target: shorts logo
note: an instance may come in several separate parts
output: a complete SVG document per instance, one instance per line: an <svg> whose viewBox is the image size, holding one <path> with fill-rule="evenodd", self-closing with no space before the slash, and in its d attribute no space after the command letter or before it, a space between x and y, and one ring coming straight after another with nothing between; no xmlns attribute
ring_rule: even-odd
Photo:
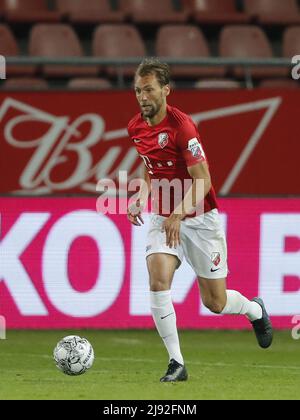
<svg viewBox="0 0 300 420"><path fill-rule="evenodd" d="M150 245L146 247L146 252L150 251L152 248L152 246Z"/></svg>
<svg viewBox="0 0 300 420"><path fill-rule="evenodd" d="M211 260L213 264L217 267L220 263L221 262L221 258L220 253L219 253L215 252L217 253L212 253Z"/></svg>
<svg viewBox="0 0 300 420"><path fill-rule="evenodd" d="M158 142L160 146L162 149L165 148L168 143L169 137L167 133L160 133L158 137Z"/></svg>
<svg viewBox="0 0 300 420"><path fill-rule="evenodd" d="M192 154L195 158L201 158L205 159L205 154L201 144L200 144L198 139L196 138L194 138L190 140L188 144L188 149Z"/></svg>

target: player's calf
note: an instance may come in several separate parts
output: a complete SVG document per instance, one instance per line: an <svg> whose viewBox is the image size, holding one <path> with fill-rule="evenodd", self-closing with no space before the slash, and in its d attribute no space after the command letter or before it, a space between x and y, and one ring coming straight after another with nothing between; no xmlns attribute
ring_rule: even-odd
<svg viewBox="0 0 300 420"><path fill-rule="evenodd" d="M214 313L215 314L221 314L223 310L225 305L219 302L211 302L208 304L203 303L205 304L206 308L210 310L210 312Z"/></svg>

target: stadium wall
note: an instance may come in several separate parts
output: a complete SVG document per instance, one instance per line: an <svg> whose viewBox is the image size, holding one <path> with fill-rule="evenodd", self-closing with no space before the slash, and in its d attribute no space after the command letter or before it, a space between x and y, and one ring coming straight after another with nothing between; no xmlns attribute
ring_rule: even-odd
<svg viewBox="0 0 300 420"><path fill-rule="evenodd" d="M0 193L18 193L34 195L45 194L94 194L98 179L109 178L117 181L119 170L125 170L132 179L140 173L141 161L127 136L127 123L138 110L134 93L127 91L105 91L92 93L58 92L0 93ZM255 90L251 91L242 90L232 91L175 91L170 97L170 104L178 107L191 115L199 128L210 164L216 191L222 195L234 194L253 195L300 195L299 177L300 133L299 117L300 109L300 93L296 90Z"/></svg>
<svg viewBox="0 0 300 420"><path fill-rule="evenodd" d="M103 329L154 328L149 306L148 277L144 257L149 216L145 216L146 226L138 229L129 224L125 215L108 216L96 213L96 198L21 198L0 198L1 217L0 268L0 314L5 317L8 328L50 329L55 328L99 328ZM259 295L264 299L276 328L291 328L294 315L300 313L300 199L220 199L220 212L228 240L230 273L227 287L239 290L249 298ZM214 316L201 304L195 275L185 262L176 273L173 288L173 298L176 305L179 327L195 329L239 329L250 328L244 317Z"/></svg>

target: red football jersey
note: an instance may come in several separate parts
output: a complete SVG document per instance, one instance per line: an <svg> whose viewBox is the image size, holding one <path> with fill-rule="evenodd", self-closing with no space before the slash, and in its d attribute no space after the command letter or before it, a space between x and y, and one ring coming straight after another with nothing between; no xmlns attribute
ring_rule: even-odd
<svg viewBox="0 0 300 420"><path fill-rule="evenodd" d="M205 162L206 158L197 128L190 117L174 107L167 106L167 115L161 123L155 126L149 126L140 113L131 120L128 125L128 133L144 163L148 171L152 184L152 193L154 212L167 217L172 213L174 209L183 199L193 180L188 172L187 168L201 162ZM161 181L164 179L170 181L179 180L181 184L174 184L176 188L171 188L169 197L164 197L162 193L162 188L155 189L156 181ZM207 212L218 207L214 189L213 187L205 198L204 207L204 212Z"/></svg>

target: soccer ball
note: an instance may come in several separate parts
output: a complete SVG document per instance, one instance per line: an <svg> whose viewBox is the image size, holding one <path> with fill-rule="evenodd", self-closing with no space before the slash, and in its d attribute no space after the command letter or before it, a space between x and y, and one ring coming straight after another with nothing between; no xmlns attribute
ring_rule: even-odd
<svg viewBox="0 0 300 420"><path fill-rule="evenodd" d="M82 375L85 372L92 367L94 360L94 352L92 347L88 340L85 339L78 336L68 336L59 341L54 350L53 356L56 364L57 368L65 374L72 376Z"/></svg>

